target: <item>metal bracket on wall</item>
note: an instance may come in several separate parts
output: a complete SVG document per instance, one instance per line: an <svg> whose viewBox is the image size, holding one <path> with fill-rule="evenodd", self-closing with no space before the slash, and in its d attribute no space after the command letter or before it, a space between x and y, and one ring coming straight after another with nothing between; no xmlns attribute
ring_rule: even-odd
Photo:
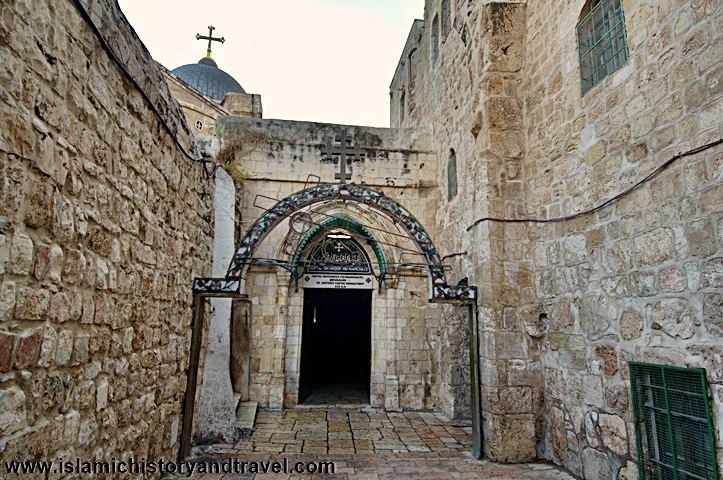
<svg viewBox="0 0 723 480"><path fill-rule="evenodd" d="M240 278L195 278L193 284L193 291L194 295L199 294L209 297L228 297L233 298L239 294L241 283Z"/></svg>
<svg viewBox="0 0 723 480"><path fill-rule="evenodd" d="M429 302L438 303L475 303L477 299L477 287L468 285L448 285L445 283L438 283L433 286L433 297Z"/></svg>

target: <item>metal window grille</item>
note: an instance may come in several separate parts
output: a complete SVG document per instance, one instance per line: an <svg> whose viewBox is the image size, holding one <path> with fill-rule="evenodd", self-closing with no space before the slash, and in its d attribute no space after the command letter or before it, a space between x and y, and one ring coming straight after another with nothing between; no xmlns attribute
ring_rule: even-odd
<svg viewBox="0 0 723 480"><path fill-rule="evenodd" d="M630 373L640 476L640 480L718 480L714 443L714 436L704 370L630 362Z"/></svg>
<svg viewBox="0 0 723 480"><path fill-rule="evenodd" d="M457 194L457 174L456 157L456 153L452 150L449 161L448 166L448 200L452 200Z"/></svg>
<svg viewBox="0 0 723 480"><path fill-rule="evenodd" d="M623 10L621 0L600 0L580 22L577 27L582 95L584 95L591 89L624 64L628 58L628 51Z"/></svg>

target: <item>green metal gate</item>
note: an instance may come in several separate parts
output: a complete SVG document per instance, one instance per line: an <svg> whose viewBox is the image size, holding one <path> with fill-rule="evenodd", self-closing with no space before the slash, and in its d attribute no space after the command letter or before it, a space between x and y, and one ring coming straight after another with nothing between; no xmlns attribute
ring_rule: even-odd
<svg viewBox="0 0 723 480"><path fill-rule="evenodd" d="M640 480L718 480L714 443L714 436L704 369L683 368L634 362L629 363L640 476Z"/></svg>

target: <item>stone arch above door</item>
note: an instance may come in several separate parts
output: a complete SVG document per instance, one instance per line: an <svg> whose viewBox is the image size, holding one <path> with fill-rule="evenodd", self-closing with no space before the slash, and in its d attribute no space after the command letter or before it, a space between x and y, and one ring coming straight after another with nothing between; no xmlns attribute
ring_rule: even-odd
<svg viewBox="0 0 723 480"><path fill-rule="evenodd" d="M428 274L430 290L429 300L433 302L458 301L474 301L476 297L476 287L464 285L451 286L447 284L441 258L432 240L420 222L402 205L384 194L364 186L343 183L318 185L297 192L281 200L257 218L239 241L235 254L224 279L196 279L193 290L200 291L237 292L241 285L240 279L246 267L254 262L253 256L256 249L273 229L293 214L308 206L319 203L342 200L361 203L389 217L403 229L412 241L423 260ZM275 266L291 269L294 265L277 262Z"/></svg>

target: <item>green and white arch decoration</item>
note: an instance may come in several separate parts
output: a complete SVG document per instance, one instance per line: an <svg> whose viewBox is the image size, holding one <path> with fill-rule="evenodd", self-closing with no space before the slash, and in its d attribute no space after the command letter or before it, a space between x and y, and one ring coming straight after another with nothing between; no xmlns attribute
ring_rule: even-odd
<svg viewBox="0 0 723 480"><path fill-rule="evenodd" d="M328 218L310 230L300 242L294 257L293 261L298 277L299 271L302 267L300 260L303 253L309 243L323 231L338 228L360 237L356 240L364 239L368 240L370 246L377 260L375 263L378 271L377 279L380 290L385 277L387 269L386 260L381 247L374 236L371 231L351 218L345 215L338 215L331 218Z"/></svg>
<svg viewBox="0 0 723 480"><path fill-rule="evenodd" d="M403 206L383 193L364 186L340 183L317 185L295 193L281 200L270 209L263 213L249 228L239 242L234 256L224 278L199 278L194 281L194 291L221 296L225 292L229 294L238 293L241 285L240 279L247 266L254 264L274 265L293 271L294 267L292 262L281 262L257 261L252 257L256 249L273 229L293 214L310 205L340 200L357 202L368 206L389 217L403 228L414 244L422 258L428 274L430 290L429 299L433 302L462 301L476 301L476 287L464 285L451 286L447 284L441 258L429 235L419 221Z"/></svg>

